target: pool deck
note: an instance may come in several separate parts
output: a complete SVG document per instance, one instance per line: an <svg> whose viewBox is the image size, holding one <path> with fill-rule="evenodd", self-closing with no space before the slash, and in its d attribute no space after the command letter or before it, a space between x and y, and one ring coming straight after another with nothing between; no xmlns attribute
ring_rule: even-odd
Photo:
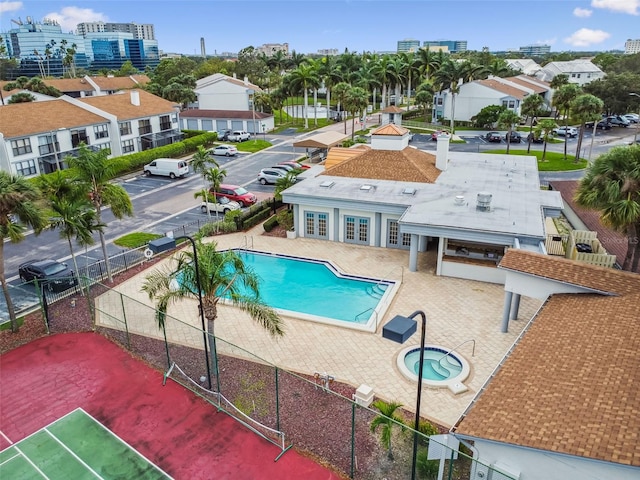
<svg viewBox="0 0 640 480"><path fill-rule="evenodd" d="M420 326L404 345L382 338L382 326L397 314L405 316L422 309L427 315L426 343L454 349L471 364L470 377L464 382L469 391L455 395L446 388L424 387L420 415L449 427L455 423L502 359L524 327L542 304L537 300L522 296L519 319L511 322L508 334L500 333L504 294L504 286L467 280L435 276L435 252L420 253L418 272L408 272L409 251L359 246L302 238L290 239L264 236L261 224L250 232L215 237L219 249L237 248L247 244L255 250L329 260L346 273L387 279L404 280L375 333L368 333L291 318L283 317L286 333L282 338L274 339L237 308L221 306L215 326L215 335L283 368L305 374L326 373L357 388L361 383L370 386L378 398L402 403L407 410L415 411L417 383L407 379L397 370L396 355L406 347L420 344ZM135 315L128 314L129 331L159 338L160 334L148 309L141 308ZM199 325L196 302L189 300L170 307L168 314L195 326ZM119 285L115 289L148 305L153 305L140 290L146 273L142 273ZM180 333L167 331L168 336L178 342L201 345L202 337L179 339ZM99 309L108 302L106 297L97 299ZM107 324L106 315L98 315L97 322ZM469 340L475 340L475 355L472 356L473 343Z"/></svg>

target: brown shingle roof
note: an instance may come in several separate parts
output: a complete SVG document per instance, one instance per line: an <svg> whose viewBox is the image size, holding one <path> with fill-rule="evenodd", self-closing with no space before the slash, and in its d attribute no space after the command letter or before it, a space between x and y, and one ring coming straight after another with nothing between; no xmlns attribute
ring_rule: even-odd
<svg viewBox="0 0 640 480"><path fill-rule="evenodd" d="M538 81L536 83L530 82L518 76L514 77L508 77L505 79L517 84L521 85L524 87L532 89L536 93L544 93L550 90L550 86L544 87L538 85L537 83L540 83L544 84L547 82Z"/></svg>
<svg viewBox="0 0 640 480"><path fill-rule="evenodd" d="M381 113L395 113L393 114L400 113L404 113L406 112L402 109L394 105L391 105L381 110Z"/></svg>
<svg viewBox="0 0 640 480"><path fill-rule="evenodd" d="M131 77L103 77L101 76L91 77L91 80L103 90L122 90L136 88L149 83L150 79L145 75L136 75Z"/></svg>
<svg viewBox="0 0 640 480"><path fill-rule="evenodd" d="M69 78L67 79L46 79L42 81L47 85L51 86L57 89L63 93L71 92L75 92L86 91L84 92L94 91L94 87L88 82L83 78Z"/></svg>
<svg viewBox="0 0 640 480"><path fill-rule="evenodd" d="M457 432L463 435L543 450L638 467L640 463L640 396L637 389L640 384L640 327L639 315L640 293L634 293L619 297L610 297L593 294L565 294L552 296L534 320L516 347L457 427ZM621 271L611 271L616 275L624 275Z"/></svg>
<svg viewBox="0 0 640 480"><path fill-rule="evenodd" d="M120 121L145 117L164 114L170 114L175 112L174 107L175 103L161 98L143 90L139 89L134 89L139 93L140 101L140 105L136 106L131 103L131 96L130 91L126 93L83 98L77 100L100 109L116 116Z"/></svg>
<svg viewBox="0 0 640 480"><path fill-rule="evenodd" d="M551 188L561 193L563 200L575 213L590 231L595 231L598 235L598 239L607 252L616 256L617 262L622 264L626 255L628 245L627 236L612 229L604 225L600 220L600 212L595 210L588 210L576 204L574 198L578 185L579 181L555 181L550 183ZM640 274L640 264L635 272Z"/></svg>
<svg viewBox="0 0 640 480"><path fill-rule="evenodd" d="M577 261L516 249L508 249L498 267L529 274L587 288L595 291L621 295L640 291L640 275L628 272L622 272L611 268L595 266ZM640 321L640 304L638 310L638 318Z"/></svg>
<svg viewBox="0 0 640 480"><path fill-rule="evenodd" d="M383 180L429 183L435 183L441 171L435 167L435 156L411 147L407 147L401 151L377 150L373 149L325 170L324 175Z"/></svg>
<svg viewBox="0 0 640 480"><path fill-rule="evenodd" d="M61 99L56 99L45 101L13 104L0 107L0 128L5 138L13 138L53 131L62 128L66 129L88 125L106 123L107 119L71 104Z"/></svg>
<svg viewBox="0 0 640 480"><path fill-rule="evenodd" d="M402 136L409 132L408 128L401 127L394 124L387 124L377 128L370 133L373 135L385 135L398 136Z"/></svg>
<svg viewBox="0 0 640 480"><path fill-rule="evenodd" d="M477 82L482 85L518 99L523 99L526 92L517 88L504 84L496 80L488 79L483 80L478 80Z"/></svg>

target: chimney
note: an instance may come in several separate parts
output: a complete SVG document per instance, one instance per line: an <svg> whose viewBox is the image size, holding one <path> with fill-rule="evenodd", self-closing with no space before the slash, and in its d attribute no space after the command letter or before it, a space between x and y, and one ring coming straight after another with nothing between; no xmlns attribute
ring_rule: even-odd
<svg viewBox="0 0 640 480"><path fill-rule="evenodd" d="M131 90L130 95L131 104L135 106L140 106L140 100L139 91L135 90Z"/></svg>
<svg viewBox="0 0 640 480"><path fill-rule="evenodd" d="M439 170L444 171L447 169L449 146L451 136L447 132L443 132L437 135L437 139L436 162L436 166Z"/></svg>
<svg viewBox="0 0 640 480"><path fill-rule="evenodd" d="M491 211L491 206L492 194L488 192L482 191L477 194L477 199L476 210L481 211L487 212Z"/></svg>
<svg viewBox="0 0 640 480"><path fill-rule="evenodd" d="M244 84L247 85L249 84L248 78L249 77L245 75L244 78Z"/></svg>

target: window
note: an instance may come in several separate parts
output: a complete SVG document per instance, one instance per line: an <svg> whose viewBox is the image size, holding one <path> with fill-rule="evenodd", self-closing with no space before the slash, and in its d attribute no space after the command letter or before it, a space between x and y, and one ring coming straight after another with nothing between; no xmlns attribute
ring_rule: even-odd
<svg viewBox="0 0 640 480"><path fill-rule="evenodd" d="M31 144L29 138L23 138L25 139L12 140L11 143L13 151L13 156L23 155L32 152Z"/></svg>
<svg viewBox="0 0 640 480"><path fill-rule="evenodd" d="M515 108L515 100L509 100L508 104L508 108L512 109Z"/></svg>
<svg viewBox="0 0 640 480"><path fill-rule="evenodd" d="M438 97L437 100L437 104L438 106L442 106L443 104L443 99L442 97Z"/></svg>
<svg viewBox="0 0 640 480"><path fill-rule="evenodd" d="M122 136L126 135L130 135L132 132L131 122L121 122L119 123L120 135Z"/></svg>
<svg viewBox="0 0 640 480"><path fill-rule="evenodd" d="M72 145L75 149L76 148L82 143L89 144L89 141L85 129L78 129L76 130L71 130L71 135Z"/></svg>
<svg viewBox="0 0 640 480"><path fill-rule="evenodd" d="M345 216L345 233L344 238L346 243L368 244L369 236L369 219L364 217Z"/></svg>
<svg viewBox="0 0 640 480"><path fill-rule="evenodd" d="M400 237L399 226L397 220L388 220L388 226L387 243L389 247L398 248L408 249L410 246L411 238L411 234L403 233Z"/></svg>
<svg viewBox="0 0 640 480"><path fill-rule="evenodd" d="M111 150L111 143L109 142L105 143L99 144L94 145L95 148L99 150Z"/></svg>
<svg viewBox="0 0 640 480"><path fill-rule="evenodd" d="M108 127L105 123L101 125L97 125L93 127L96 139L107 138L109 137Z"/></svg>
<svg viewBox="0 0 640 480"><path fill-rule="evenodd" d="M56 134L49 134L38 137L39 147L39 151L40 155L54 154L59 151L59 145Z"/></svg>
<svg viewBox="0 0 640 480"><path fill-rule="evenodd" d="M160 130L163 131L167 130L171 130L172 126L170 116L168 115L163 115L165 116L160 116Z"/></svg>
<svg viewBox="0 0 640 480"><path fill-rule="evenodd" d="M502 106L506 108L508 106L508 102L505 100L502 101Z"/></svg>
<svg viewBox="0 0 640 480"><path fill-rule="evenodd" d="M305 237L324 239L328 239L328 214L317 212L305 212Z"/></svg>
<svg viewBox="0 0 640 480"><path fill-rule="evenodd" d="M36 171L35 160L27 160L23 161L14 163L16 169L17 175L24 176L35 175Z"/></svg>
<svg viewBox="0 0 640 480"><path fill-rule="evenodd" d="M139 134L141 135L151 133L152 129L151 124L149 119L145 119L143 120L139 120L138 123Z"/></svg>
<svg viewBox="0 0 640 480"><path fill-rule="evenodd" d="M130 140L126 140L122 141L122 149L123 153L130 153L135 151L135 146L134 141L135 140L131 139Z"/></svg>
<svg viewBox="0 0 640 480"><path fill-rule="evenodd" d="M571 75L572 78L575 78L576 76L575 72L574 74L573 72Z"/></svg>

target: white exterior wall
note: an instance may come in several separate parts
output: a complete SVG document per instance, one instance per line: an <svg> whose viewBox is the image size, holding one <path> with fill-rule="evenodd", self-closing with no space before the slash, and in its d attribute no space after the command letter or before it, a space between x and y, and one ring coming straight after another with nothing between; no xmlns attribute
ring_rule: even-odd
<svg viewBox="0 0 640 480"><path fill-rule="evenodd" d="M389 247L388 242L388 223L390 219L396 221L400 219L400 215L396 215L382 214L381 217L381 232L380 245L383 249ZM397 248L395 245L390 248ZM398 234L402 237L402 232Z"/></svg>
<svg viewBox="0 0 640 480"><path fill-rule="evenodd" d="M476 83L471 82L465 84L460 87L460 93L456 95L455 102L455 121L470 121L472 117L478 114L482 108L492 105L500 105L505 94ZM445 118L450 119L451 115L451 94L447 90L444 97L444 114Z"/></svg>
<svg viewBox="0 0 640 480"><path fill-rule="evenodd" d="M581 287L534 276L512 271L507 272L505 286L505 290L541 300L546 300L551 294L566 293L594 293Z"/></svg>
<svg viewBox="0 0 640 480"><path fill-rule="evenodd" d="M345 244L345 235L344 226L345 216L365 217L369 219L369 240L367 245L371 246L375 246L375 239L374 237L377 225L376 220L376 215L374 212L345 209L340 209L339 213L339 217L337 220L337 227L339 230L338 241Z"/></svg>
<svg viewBox="0 0 640 480"><path fill-rule="evenodd" d="M612 480L637 480L640 476L640 468L564 455L559 454L549 451L543 451L512 446L506 444L475 440L474 446L480 454L477 459L480 463L474 462L470 478L474 480L488 479L486 468L480 464L489 465L497 464L504 469L505 473L519 474L519 480L535 480L539 479L552 480ZM482 477L478 474L482 471L484 473Z"/></svg>
<svg viewBox="0 0 640 480"><path fill-rule="evenodd" d="M336 224L336 220L333 214L333 208L330 208L317 206L299 205L298 212L298 218L293 222L299 226L296 231L296 236L301 237L305 237L305 217L306 212L323 213L327 213L328 223L327 228L329 241L333 241L335 232L338 227Z"/></svg>
<svg viewBox="0 0 640 480"><path fill-rule="evenodd" d="M204 110L233 110L250 111L250 106L249 94L246 90L250 89L250 85L242 86L227 81L222 80L196 89L196 94L198 98L198 108Z"/></svg>
<svg viewBox="0 0 640 480"><path fill-rule="evenodd" d="M391 135L371 135L371 148L377 150L400 151L407 147L409 143L409 137L410 136L406 135L402 137Z"/></svg>

